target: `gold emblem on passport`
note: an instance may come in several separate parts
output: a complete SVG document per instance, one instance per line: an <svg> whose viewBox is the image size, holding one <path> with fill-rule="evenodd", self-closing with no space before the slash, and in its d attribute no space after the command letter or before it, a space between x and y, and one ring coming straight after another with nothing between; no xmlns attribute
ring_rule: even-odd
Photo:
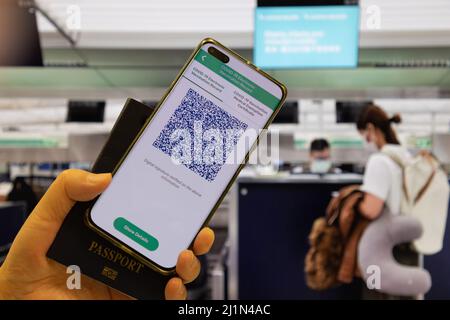
<svg viewBox="0 0 450 320"><path fill-rule="evenodd" d="M117 271L110 268L106 266L105 266L102 271L101 274L106 277L112 280L115 280L118 274L118 272Z"/></svg>

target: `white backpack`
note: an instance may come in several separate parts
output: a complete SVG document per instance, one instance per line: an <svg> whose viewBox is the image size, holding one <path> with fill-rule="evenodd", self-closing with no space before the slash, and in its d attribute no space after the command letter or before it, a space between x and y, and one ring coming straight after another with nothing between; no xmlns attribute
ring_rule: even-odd
<svg viewBox="0 0 450 320"><path fill-rule="evenodd" d="M401 205L401 213L405 215L414 217L421 222L423 229L423 233L421 237L413 242L414 247L417 252L428 255L434 254L438 252L442 249L445 232L449 201L450 189L447 174L441 167L437 159L428 153L423 152L411 159L407 160L402 159L388 149L384 147L382 152L388 156L401 167L403 174L403 191Z"/></svg>

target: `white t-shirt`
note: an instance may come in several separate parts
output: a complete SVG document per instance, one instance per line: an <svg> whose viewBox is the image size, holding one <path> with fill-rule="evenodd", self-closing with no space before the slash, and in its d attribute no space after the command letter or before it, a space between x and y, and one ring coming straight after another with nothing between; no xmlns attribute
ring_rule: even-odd
<svg viewBox="0 0 450 320"><path fill-rule="evenodd" d="M400 167L387 155L382 153L385 148L389 148L389 152L394 152L401 159L409 159L411 156L407 149L399 145L388 144L383 147L382 151L371 155L366 166L363 182L361 189L363 191L371 194L383 200L391 213L395 215L400 214L400 209L402 194L402 172Z"/></svg>

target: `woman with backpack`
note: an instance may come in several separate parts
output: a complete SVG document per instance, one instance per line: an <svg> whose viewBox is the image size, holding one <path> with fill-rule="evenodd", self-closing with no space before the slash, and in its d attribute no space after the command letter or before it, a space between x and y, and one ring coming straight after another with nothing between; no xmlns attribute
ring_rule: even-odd
<svg viewBox="0 0 450 320"><path fill-rule="evenodd" d="M311 247L305 258L305 273L308 286L315 290L325 290L341 283L351 283L355 275L361 275L365 280L363 298L376 299L401 299L421 296L431 288L431 275L419 265L419 254L434 254L442 250L447 217L450 191L447 174L441 167L437 159L425 150L413 157L406 148L401 146L392 124L401 122L400 115L395 115L390 118L379 106L369 105L362 111L357 122L357 127L364 140L367 149L372 151L366 167L362 186L351 185L341 189L338 196L333 198L327 208L325 217L318 218L314 223L309 238Z"/></svg>
<svg viewBox="0 0 450 320"><path fill-rule="evenodd" d="M407 162L412 156L407 149L401 146L395 131L392 125L397 124L401 122L401 117L397 114L391 117L388 116L385 111L378 106L374 105L368 105L361 113L356 124L359 132L364 138L366 147L371 153L365 168L363 183L361 190L365 193L364 197L359 206L359 213L370 220L376 220L381 214L385 206L394 215L399 215L401 212L401 203L403 191L403 182L402 169L393 159L392 155L396 158L403 162ZM398 262L404 265L417 266L419 262L418 253L413 250L409 244L394 246L394 256ZM365 285L363 298L377 299L382 298L387 298L389 297L376 291L367 289Z"/></svg>
<svg viewBox="0 0 450 320"><path fill-rule="evenodd" d="M402 200L402 169L392 158L385 153L393 154L402 159L407 160L412 157L407 150L400 145L392 124L401 122L400 116L396 115L391 118L379 107L374 105L369 105L362 111L357 122L357 127L365 142L366 148L373 152L367 163L362 186L352 185L340 190L339 195L331 200L327 210L326 217L317 219L313 225L309 238L311 246L305 259L305 268L307 283L310 288L317 290L326 290L340 283L351 283L355 275L365 271L356 269L355 262L357 258L358 244L369 222L380 217L385 207L394 214L399 214ZM405 256L417 263L417 254L408 249L395 249L395 251L404 250L400 255ZM365 289L363 296L368 296ZM361 215L363 219L359 219L358 215Z"/></svg>
<svg viewBox="0 0 450 320"><path fill-rule="evenodd" d="M402 170L391 158L382 152L389 150L390 154L394 153L398 158L407 160L411 155L406 148L401 146L392 124L401 122L401 117L397 114L389 118L385 111L376 105L368 105L361 113L356 124L359 132L364 138L366 148L372 153L366 165L363 183L361 190L366 193L364 198L359 208L361 213L367 218L371 220L376 219L382 211L385 204L393 214L399 214L402 194Z"/></svg>

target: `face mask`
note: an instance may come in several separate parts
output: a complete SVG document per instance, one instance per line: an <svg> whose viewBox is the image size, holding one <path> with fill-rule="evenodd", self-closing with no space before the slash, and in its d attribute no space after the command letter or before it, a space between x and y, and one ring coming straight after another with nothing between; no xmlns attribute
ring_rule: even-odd
<svg viewBox="0 0 450 320"><path fill-rule="evenodd" d="M370 154L374 153L378 151L378 149L377 145L373 142L372 141L370 142L366 142L368 141L364 140L364 149L370 153Z"/></svg>
<svg viewBox="0 0 450 320"><path fill-rule="evenodd" d="M326 173L330 170L332 166L332 162L330 160L318 159L312 161L310 169L312 173Z"/></svg>
<svg viewBox="0 0 450 320"><path fill-rule="evenodd" d="M363 141L364 149L370 154L374 153L378 151L378 147L377 146L373 141L373 139L370 139L370 142L368 142L368 134L367 132L364 136Z"/></svg>

